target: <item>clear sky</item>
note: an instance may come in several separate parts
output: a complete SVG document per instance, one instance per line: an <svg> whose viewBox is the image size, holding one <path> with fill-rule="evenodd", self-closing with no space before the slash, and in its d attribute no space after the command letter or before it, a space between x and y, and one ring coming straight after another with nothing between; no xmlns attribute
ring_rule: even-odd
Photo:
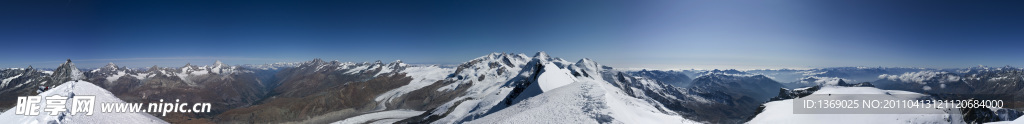
<svg viewBox="0 0 1024 124"><path fill-rule="evenodd" d="M291 0L279 1L153 0L95 1L73 0L0 0L0 67L25 67L29 65L52 68L69 58L83 68L98 67L110 62L132 67L164 66L177 67L189 62L196 64L212 64L215 59L228 64L260 64L264 63L306 61L316 58L356 62L382 60L391 61L400 59L408 63L461 63L492 52L534 53L540 51L572 61L589 57L602 64L623 68L687 69L734 68L740 69L763 68L803 68L845 66L864 66L949 68L982 65L998 66L1009 65L1020 67L1024 65L1024 3L1011 1L872 0L693 0L622 1L618 0L440 0L436 1L418 0L404 1L382 0Z"/></svg>

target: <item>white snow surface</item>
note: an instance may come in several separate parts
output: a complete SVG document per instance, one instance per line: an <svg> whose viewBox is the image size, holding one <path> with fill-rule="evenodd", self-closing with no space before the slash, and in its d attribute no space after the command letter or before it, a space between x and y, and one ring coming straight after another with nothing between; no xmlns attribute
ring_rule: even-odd
<svg viewBox="0 0 1024 124"><path fill-rule="evenodd" d="M577 79L571 74L569 70L563 69L552 63L549 62L544 65L544 71L538 78L538 85L544 93L546 92L559 87L564 86L576 81Z"/></svg>
<svg viewBox="0 0 1024 124"><path fill-rule="evenodd" d="M0 114L0 122L5 123L34 124L57 123L117 123L144 124L155 123L159 124L168 123L151 115L144 113L104 113L100 111L100 107L101 103L122 103L124 102L113 95L113 94L89 82L81 81L70 81L44 92L39 95L46 97L46 96L59 95L70 98L71 94L80 96L83 95L93 95L97 98L93 108L94 114L90 116L85 115L85 113L78 113L75 115L70 115L70 113L66 111L60 114L67 114L64 119L59 119L58 116L50 116L48 111L40 111L38 116L15 115L15 110L8 110ZM71 104L66 104L66 108L71 109Z"/></svg>
<svg viewBox="0 0 1024 124"><path fill-rule="evenodd" d="M106 77L106 80L110 82L113 82L117 80L121 77L126 75L127 74L123 71L118 71L117 73L108 77Z"/></svg>
<svg viewBox="0 0 1024 124"><path fill-rule="evenodd" d="M392 110L388 111L384 111L366 114L361 115L349 118L331 124L364 124L368 123L373 124L390 124L401 120L407 118L419 115L425 111L405 110Z"/></svg>
<svg viewBox="0 0 1024 124"><path fill-rule="evenodd" d="M136 78L141 80L145 79L149 77L149 73L136 73L138 74L130 75Z"/></svg>
<svg viewBox="0 0 1024 124"><path fill-rule="evenodd" d="M70 66L72 67L71 72L71 76L70 74L71 80L78 80L85 79L84 73L79 70L80 69L75 68L73 64Z"/></svg>
<svg viewBox="0 0 1024 124"><path fill-rule="evenodd" d="M451 90L468 83L474 83L467 90L467 94L463 96L458 97L451 101L440 106L431 112L435 115L439 115L445 113L449 108L453 108L448 115L434 122L437 123L460 123L466 118L477 118L487 114L496 105L501 104L505 97L512 91L512 87L503 87L509 80L517 76L529 59L525 54L513 54L494 53L474 59L481 62L464 69L455 75L464 77L469 80L457 80L456 82L438 89L438 91ZM494 62L501 63L503 58L507 58L513 66L502 64L496 68L488 67L488 63ZM453 105L460 100L465 100L457 106ZM501 70L505 70L501 74L493 73ZM481 81L475 80L480 77L486 77Z"/></svg>
<svg viewBox="0 0 1024 124"><path fill-rule="evenodd" d="M766 107L763 112L755 116L752 120L746 123L753 124L849 124L881 124L932 123L952 123L945 120L949 119L954 123L964 123L957 114L794 114L793 99L787 100L775 101L764 104ZM871 87L848 87L826 86L812 94L884 94L888 93L893 94L917 94L921 96L925 95L913 92L894 90L883 90ZM941 113L957 113L960 111L953 109L946 110L940 109L933 109L933 111L941 111ZM899 98L893 96L894 99L917 99L915 98ZM869 99L867 98L854 98L857 99ZM900 96L909 96L907 95L897 95Z"/></svg>
<svg viewBox="0 0 1024 124"><path fill-rule="evenodd" d="M376 101L391 101L393 98L401 96L407 93L421 88L432 84L440 80L442 80L449 74L453 73L455 70L451 68L442 68L438 66L425 66L421 67L409 67L401 71L413 79L410 83L406 85L389 91L382 94L375 98ZM384 102L380 103L384 105Z"/></svg>
<svg viewBox="0 0 1024 124"><path fill-rule="evenodd" d="M668 123L698 123L691 120L685 119L673 112L660 110L649 102L626 95L620 90L606 82L600 80L584 79L580 81L576 82L560 87L530 98L494 113L466 123L481 123L485 124L502 123L549 123L553 122L566 123L635 123L639 124Z"/></svg>

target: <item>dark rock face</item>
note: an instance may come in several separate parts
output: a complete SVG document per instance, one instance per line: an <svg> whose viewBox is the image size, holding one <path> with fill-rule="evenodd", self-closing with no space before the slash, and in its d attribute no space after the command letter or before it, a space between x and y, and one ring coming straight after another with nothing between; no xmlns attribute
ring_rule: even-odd
<svg viewBox="0 0 1024 124"><path fill-rule="evenodd" d="M269 89L268 94L257 102L252 103L260 105L228 110L216 116L214 121L220 123L278 123L303 120L319 115L348 108L360 108L364 110L373 109L373 104L368 104L367 99L373 100L370 94L378 92L385 92L389 89L407 84L409 79L393 78L373 78L380 69L356 73L344 73L349 70L337 70L342 64L336 61L326 62L319 59L315 59L297 67L282 69L273 76L279 80L268 86L277 86ZM360 65L368 65L379 66L379 63L361 63ZM312 101L310 102L295 102L297 101ZM369 109L362 105L369 105Z"/></svg>
<svg viewBox="0 0 1024 124"><path fill-rule="evenodd" d="M36 95L40 88L41 87L56 85L51 83L50 75L29 66L28 68L22 69L0 69L0 80L3 80L0 85L0 109L6 110L14 107L18 96L29 96Z"/></svg>
<svg viewBox="0 0 1024 124"><path fill-rule="evenodd" d="M875 86L868 82L864 82L855 84L850 84L845 82L844 80L840 79L839 80L837 84L838 86L851 87L873 87Z"/></svg>
<svg viewBox="0 0 1024 124"><path fill-rule="evenodd" d="M307 91L311 93L302 96L293 94L289 95L276 95L263 101L257 106L253 106L230 110L216 117L215 122L222 123L277 123L307 121L315 121L306 119L327 115L333 116L328 122L343 118L349 117L376 109L378 104L374 99L377 95L398 87L408 84L411 79L401 74L396 75L383 76L364 81L328 80L321 80L325 83L337 83L342 85L335 85L321 89L315 89L321 91ZM279 87L278 90L286 90Z"/></svg>
<svg viewBox="0 0 1024 124"><path fill-rule="evenodd" d="M1024 115L1024 112L1019 111L1011 109L1007 109L1003 108L1005 109L1000 109L995 112L995 113L997 116L999 121L1010 121L1015 120L1019 118L1023 115Z"/></svg>
<svg viewBox="0 0 1024 124"><path fill-rule="evenodd" d="M717 89L727 93L728 94L735 94L740 97L747 96L752 98L756 101L766 101L775 95L771 95L777 93L777 89L784 87L784 86L777 82L764 76L758 75L748 77L744 76L733 76L727 75L715 74L700 77L694 80L693 85L688 89L694 92L700 92L713 90Z"/></svg>
<svg viewBox="0 0 1024 124"><path fill-rule="evenodd" d="M1007 67L1005 68L972 68L945 73L933 77L943 77L940 79L958 79L954 80L937 81L937 79L928 79L917 81L910 81L883 79L873 82L879 89L896 90L902 90L930 94L934 96L939 96L950 97L947 99L990 99L1007 101L1005 105L1018 111L1024 109L1024 101L1020 101L1024 98L1024 69ZM955 95L947 95L949 94L957 94Z"/></svg>
<svg viewBox="0 0 1024 124"><path fill-rule="evenodd" d="M52 75L51 78L52 78L50 82L54 85L59 85L64 83L64 82L83 79L84 75L77 69L71 61L69 58L67 61L54 70Z"/></svg>
<svg viewBox="0 0 1024 124"><path fill-rule="evenodd" d="M792 99L804 97L812 94L816 91L822 88L820 87L822 86L813 86L811 87L799 89L791 90L784 88L780 88L779 95L770 99L769 102L771 101L775 101L788 99Z"/></svg>
<svg viewBox="0 0 1024 124"><path fill-rule="evenodd" d="M518 97L529 87L537 83L537 78L543 71L544 66L538 60L534 59L534 60L528 63L526 68L523 69L520 73L524 73L530 76L520 76L512 79L512 84L514 84L514 87L511 93L507 96L505 98L503 102L505 106L509 106L513 104ZM537 95L535 94L527 94L530 95Z"/></svg>
<svg viewBox="0 0 1024 124"><path fill-rule="evenodd" d="M0 70L0 80L6 80L0 84L0 109L8 109L14 107L16 104L16 100L18 96L31 96L36 95L46 89L46 87L51 87L63 84L68 81L79 80L84 79L84 74L76 68L69 58L67 61L59 66L50 74L44 72L31 66L23 69L6 69Z"/></svg>
<svg viewBox="0 0 1024 124"><path fill-rule="evenodd" d="M973 124L979 124L983 123L999 121L999 119L994 112L986 108L960 108L961 112L962 115L963 113L963 119L966 123Z"/></svg>
<svg viewBox="0 0 1024 124"><path fill-rule="evenodd" d="M451 80L441 80L417 90L412 91L391 101L375 101L376 97L386 92L409 84L413 79L401 72L406 66L399 66L400 62L391 63L387 65L379 62L348 65L335 61L329 62L322 62L322 60L315 60L296 67L283 69L275 74L280 85L273 89L267 97L251 106L229 110L215 117L213 122L222 123L288 123L292 122L307 123L328 123L374 111L403 109L424 111L429 110L453 100L465 92L472 84L465 84L453 90L437 91L442 87L455 82ZM365 70L347 69L346 66L363 66L370 67ZM386 69L389 73L379 73Z"/></svg>
<svg viewBox="0 0 1024 124"><path fill-rule="evenodd" d="M658 101L668 106L682 106L669 108L682 114L686 118L709 123L741 123L745 122L747 118L752 118L756 113L757 108L763 103L769 100L777 94L780 88L785 86L771 79L761 75L747 76L736 76L728 74L718 73L713 73L699 77L692 82L691 86L685 89L676 89L678 93L666 92L674 97L681 98L674 102L668 101Z"/></svg>
<svg viewBox="0 0 1024 124"><path fill-rule="evenodd" d="M644 70L633 72L628 73L633 76L643 77L655 80L661 83L669 84L673 86L682 88L689 86L692 80L691 78L682 72L674 71L647 70L645 68Z"/></svg>

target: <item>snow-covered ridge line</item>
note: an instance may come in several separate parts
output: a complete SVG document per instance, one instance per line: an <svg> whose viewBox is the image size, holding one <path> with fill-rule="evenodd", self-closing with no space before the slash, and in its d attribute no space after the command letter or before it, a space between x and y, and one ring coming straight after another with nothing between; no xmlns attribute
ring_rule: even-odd
<svg viewBox="0 0 1024 124"><path fill-rule="evenodd" d="M190 82L189 78L193 76L209 75L210 74L224 75L240 73L254 73L254 71L241 66L233 66L225 64L217 60L213 65L205 65L199 66L188 63L181 67L159 67L155 65L147 69L135 69L124 67L119 67L113 63L109 63L104 67L95 69L89 72L94 74L94 76L102 76L109 82L113 82L124 76L130 76L140 80L144 80L155 76L174 77L180 78L182 81Z"/></svg>

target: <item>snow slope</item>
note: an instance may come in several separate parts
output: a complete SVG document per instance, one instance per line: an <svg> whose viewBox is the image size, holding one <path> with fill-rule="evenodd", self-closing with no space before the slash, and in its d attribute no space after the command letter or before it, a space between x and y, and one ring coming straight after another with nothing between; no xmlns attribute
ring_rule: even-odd
<svg viewBox="0 0 1024 124"><path fill-rule="evenodd" d="M501 103L508 94L512 91L512 87L504 87L509 81L520 75L519 73L530 59L526 54L519 54L493 53L486 56L479 57L464 65L462 70L452 74L457 77L461 76L468 80L457 80L456 82L436 90L441 91L451 90L462 85L472 83L466 94L444 104L430 112L434 115L441 115L447 112L448 116L443 117L433 123L459 123L468 118L470 119L484 116L495 106ZM496 67L489 67L490 63L495 63ZM481 77L483 77L483 80L475 80ZM453 111L446 111L450 108ZM478 61L474 65L473 61ZM462 100L462 102L457 101Z"/></svg>
<svg viewBox="0 0 1024 124"><path fill-rule="evenodd" d="M442 80L449 74L453 73L455 70L451 68L442 68L438 66L425 66L421 67L409 67L401 71L413 79L410 83L404 86L394 89L383 94L375 98L376 101L382 101L386 100L389 101L395 97L398 97L407 93L435 83L437 81Z"/></svg>
<svg viewBox="0 0 1024 124"><path fill-rule="evenodd" d="M425 111L403 110L391 110L389 111L384 111L366 114L360 115L355 117L347 118L347 119L332 123L333 124L362 124L366 123L377 124L390 124L401 120L407 118L419 115Z"/></svg>
<svg viewBox="0 0 1024 124"><path fill-rule="evenodd" d="M655 123L698 123L690 120L685 119L673 112L668 111L664 111L646 101L628 96L617 88L601 80L594 80L586 78L581 78L581 81L571 83L530 98L479 119L467 123L481 123L485 124L498 123L548 123L552 122L567 123L638 123L642 124Z"/></svg>
<svg viewBox="0 0 1024 124"><path fill-rule="evenodd" d="M766 103L764 111L759 114L747 123L754 124L820 124L824 123L833 124L890 124L919 123L963 123L962 117L957 114L948 114L949 113L959 113L958 109L932 109L946 114L794 114L793 105L793 99L788 99ZM872 87L848 87L826 86L812 94L918 94L925 97L925 95L913 92L893 90L883 90ZM900 98L893 96L893 99L916 99L914 98ZM856 99L882 99L880 98L853 98Z"/></svg>
<svg viewBox="0 0 1024 124"><path fill-rule="evenodd" d="M544 92L546 92L556 88L570 84L576 80L570 72L569 70L563 69L554 64L549 62L544 65L543 73L538 77L538 85L540 89Z"/></svg>
<svg viewBox="0 0 1024 124"><path fill-rule="evenodd" d="M5 123L37 124L44 123L128 123L135 124L158 123L167 123L160 119L145 113L102 113L100 110L101 103L123 103L123 101L114 96L110 92L88 82L80 81L70 81L44 92L39 95L46 96L59 95L71 98L72 95L93 95L97 98L93 108L94 114L90 116L88 116L83 113L79 113L76 115L71 115L66 111L57 116L50 116L48 111L40 111L39 116L33 116L15 115L15 110L9 110L1 114L0 115L0 122ZM66 108L71 109L71 104L66 104ZM58 118L63 115L65 118Z"/></svg>

